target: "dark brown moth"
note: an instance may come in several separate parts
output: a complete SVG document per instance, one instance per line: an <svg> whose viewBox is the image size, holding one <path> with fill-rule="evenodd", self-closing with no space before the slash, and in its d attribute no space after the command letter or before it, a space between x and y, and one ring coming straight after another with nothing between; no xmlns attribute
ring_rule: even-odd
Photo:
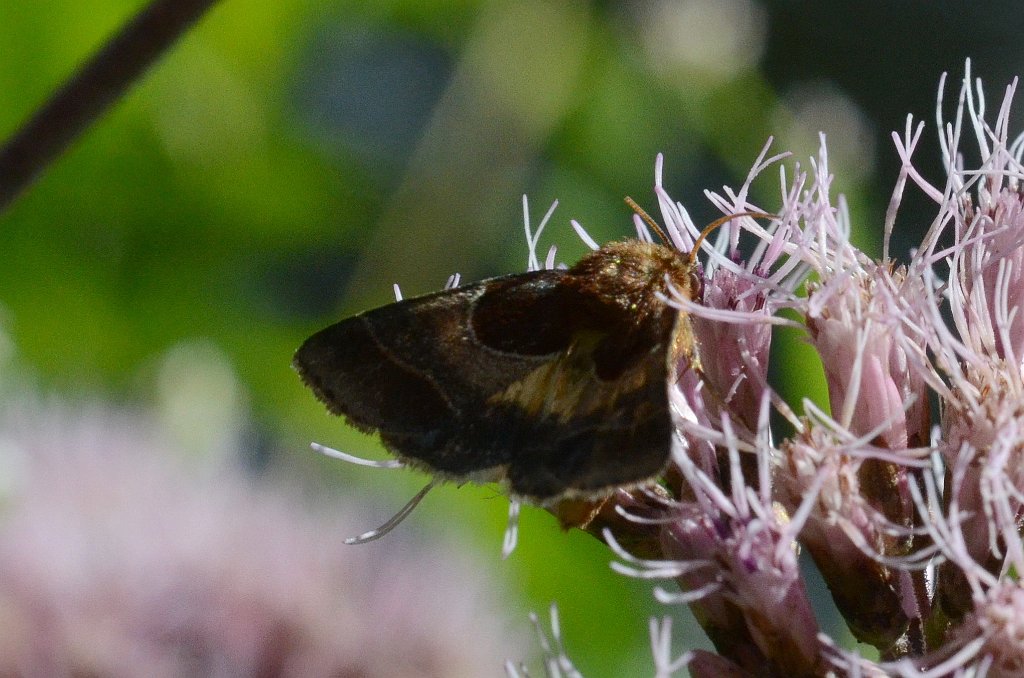
<svg viewBox="0 0 1024 678"><path fill-rule="evenodd" d="M569 498L599 498L619 487L638 485L658 476L668 464L673 433L667 392L681 361L697 362L688 316L665 302L671 290L693 297L698 290L695 257L660 244L633 240L606 244L566 270L545 270L505 276L398 302L351 317L314 334L295 353L294 368L328 409L363 431L378 432L384 445L405 464L428 472L441 480L503 483L512 496L548 506Z"/></svg>

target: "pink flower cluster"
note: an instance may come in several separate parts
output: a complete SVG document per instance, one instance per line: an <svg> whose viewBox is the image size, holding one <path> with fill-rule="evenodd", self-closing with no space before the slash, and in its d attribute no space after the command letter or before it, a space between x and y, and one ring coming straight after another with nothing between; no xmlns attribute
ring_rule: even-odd
<svg viewBox="0 0 1024 678"><path fill-rule="evenodd" d="M941 94L937 118L947 175L940 186L926 181L911 162L925 126L909 119L904 133L893 136L903 166L885 223L888 242L905 190L920 190L938 209L921 245L902 264L885 255L876 261L850 244L850 220L841 200L833 205L825 143L808 170L781 171L782 206L769 226L740 216L721 232L703 270L703 288L698 297L669 300L690 315L699 352L701 364L679 366L683 376L673 388L672 403L677 429L667 493L619 492L618 511L627 517L604 534L620 558L617 569L634 576L675 580L681 592L655 591L661 601L689 604L718 651L671 655L662 625L651 626L659 677L687 666L693 676L1017 676L1024 675L1024 541L1024 188L1024 138L1010 139L1008 125L1015 83L1008 87L992 122L986 116L983 92L967 73L951 121L945 121ZM774 325L799 328L817 352L828 386L829 412L806 402L788 404L769 386L767 368ZM879 659L866 659L820 632L798 564L801 549L811 556L856 640L877 647ZM783 156L766 158L764 153L739 191L708 195L725 214L766 211L748 200L750 181ZM699 230L661 187L660 166L656 185L667 231L692 243ZM639 536L658 547L635 548Z"/></svg>
<svg viewBox="0 0 1024 678"><path fill-rule="evenodd" d="M84 412L54 407L12 407L8 402L0 416L0 612L0 675L37 677L98 676L470 676L497 675L502 657L520 653L520 645L501 620L507 604L489 588L482 570L448 552L396 538L376 550L345 546L342 538L363 521L350 503L327 501L317 511L280 485L258 481L234 468L220 468L185 456L158 434L159 426L144 417L96 409Z"/></svg>

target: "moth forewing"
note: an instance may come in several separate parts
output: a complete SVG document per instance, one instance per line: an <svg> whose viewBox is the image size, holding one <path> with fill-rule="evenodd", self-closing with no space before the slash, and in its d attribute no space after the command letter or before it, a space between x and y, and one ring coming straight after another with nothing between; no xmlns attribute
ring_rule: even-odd
<svg viewBox="0 0 1024 678"><path fill-rule="evenodd" d="M344 320L310 337L296 353L294 364L302 378L333 413L342 415L359 429L378 432L384 445L402 460L448 481L502 482L513 496L548 505L567 498L597 498L619 487L645 483L661 473L669 461L671 434L667 392L675 358L693 355L693 334L685 315L664 301L671 287L692 293L693 264L686 256L666 246L633 240L606 244L568 270L531 272L502 277L391 304Z"/></svg>

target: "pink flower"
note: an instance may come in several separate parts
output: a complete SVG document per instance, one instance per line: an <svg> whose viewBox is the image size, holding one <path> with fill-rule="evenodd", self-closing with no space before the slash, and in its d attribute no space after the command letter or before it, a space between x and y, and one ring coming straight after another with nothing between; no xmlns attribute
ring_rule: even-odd
<svg viewBox="0 0 1024 678"><path fill-rule="evenodd" d="M777 452L768 445L767 399L761 409L756 439L740 440L724 416L721 435L704 431L715 443L728 450L730 491L720 487L717 480L700 470L682 447L673 456L695 499L666 503L662 536L664 560L639 559L619 547L610 533L605 537L625 562L617 567L622 573L643 578L676 578L683 592L677 595L656 589L656 596L665 603L689 603L721 654L748 672L767 665L794 676L812 671L818 662L817 624L799 573L794 540L802 526L806 510L790 521L771 501L770 465ZM756 453L759 493L751 489L741 467L741 450Z"/></svg>
<svg viewBox="0 0 1024 678"><path fill-rule="evenodd" d="M993 127L984 120L980 82L975 91L968 72L961 90L956 119L942 137L942 150L947 162L948 181L941 189L928 183L910 168L905 173L939 205L939 214L925 240L924 256L949 266L944 298L932 291L927 341L934 365L927 379L942 401L944 415L936 449L959 481L947 489L947 502L954 502L966 514L959 528L969 557L990 571L998 571L1005 557L1003 536L1017 527L1022 510L1024 483L1024 380L1022 376L1022 319L1024 295L1024 218L1020 198L1021 144L1008 138L1010 107L1016 83L1007 88ZM975 605L965 588L962 568L947 563L940 568L935 598L947 614L956 620ZM972 134L982 161L977 169L965 170L961 155L964 124ZM900 144L905 166L909 166L913 142ZM941 235L954 241L946 251L935 251ZM952 319L950 327L943 321L943 311Z"/></svg>
<svg viewBox="0 0 1024 678"><path fill-rule="evenodd" d="M903 265L874 260L850 244L848 217L828 198L831 179L824 143L810 174L797 173L783 196L779 218L767 229L739 217L721 231L696 300L680 295L670 301L691 316L700 363L680 366L681 378L669 387L678 430L674 467L665 482L672 494L633 518L641 525L662 525L662 552L643 559L608 538L623 562L616 568L634 577L675 579L682 592L655 591L662 601L690 604L720 655L688 652L674 659L662 636L652 632L657 667L665 676L687 662L697 673L744 672L754 675L825 675L830 668L851 675L1019 675L1024 669L1019 573L1024 570L1024 551L1019 534L1024 517L1024 208L1019 182L1024 175L1024 141L1008 141L1010 86L992 128L967 77L954 123L941 138L950 176L942 190L926 183L910 162L922 130L909 122L904 136L894 136L904 163L886 220L887 241L906 187L914 184L937 202L938 214L922 244ZM804 402L800 417L766 383L771 325L794 322L775 316L780 308L797 314L819 356L828 384L831 416ZM875 645L888 661L876 663L839 648L834 641L818 634L792 554L798 543L809 551L856 638ZM685 246L696 232L683 209L661 193L663 217ZM964 120L975 134L982 160L978 169L965 170L959 154ZM746 202L748 182L738 193L711 197L727 214L761 209ZM769 401L796 431L776 446L767 426ZM752 257L736 246L742 230L755 243ZM797 289L807 272L806 297ZM932 425L933 401L941 418ZM767 165L759 158L752 177Z"/></svg>
<svg viewBox="0 0 1024 678"><path fill-rule="evenodd" d="M48 676L94 675L99 676L293 676L326 675L462 676L499 675L502 658L521 654L504 625L500 602L477 569L445 552L392 539L384 549L348 547L341 540L365 520L349 504L333 502L325 511L312 511L298 497L244 476L238 470L187 467L179 454L151 433L155 427L142 416L52 408L27 410L1 417L3 468L21 470L4 501L0 540L0 672L5 675Z"/></svg>
<svg viewBox="0 0 1024 678"><path fill-rule="evenodd" d="M918 613L914 577L887 562L887 558L904 555L912 543L912 533L905 520L895 524L885 512L885 502L876 501L878 489L867 484L885 482L878 477L880 470L900 467L880 460L890 459L884 450L871 448L869 441L855 437L822 415L783 444L780 456L782 461L775 471L779 500L790 512L796 512L809 496L817 498L810 504L806 523L799 537L828 583L835 603L856 638L880 648L889 648L907 632L911 617Z"/></svg>

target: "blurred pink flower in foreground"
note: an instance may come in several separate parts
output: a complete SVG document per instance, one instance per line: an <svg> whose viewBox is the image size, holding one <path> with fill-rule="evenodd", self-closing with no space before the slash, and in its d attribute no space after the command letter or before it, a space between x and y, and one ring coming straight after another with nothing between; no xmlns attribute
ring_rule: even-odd
<svg viewBox="0 0 1024 678"><path fill-rule="evenodd" d="M0 676L482 676L499 674L502 657L519 656L522 650L506 634L500 602L474 568L439 549L430 551L394 540L385 549L362 549L341 544L361 521L359 515L338 519L346 507L335 504L314 515L298 498L237 472L185 465L180 454L160 441L146 418L97 410L80 414L61 408L27 410L3 416L0 450L6 481L0 512Z"/></svg>

